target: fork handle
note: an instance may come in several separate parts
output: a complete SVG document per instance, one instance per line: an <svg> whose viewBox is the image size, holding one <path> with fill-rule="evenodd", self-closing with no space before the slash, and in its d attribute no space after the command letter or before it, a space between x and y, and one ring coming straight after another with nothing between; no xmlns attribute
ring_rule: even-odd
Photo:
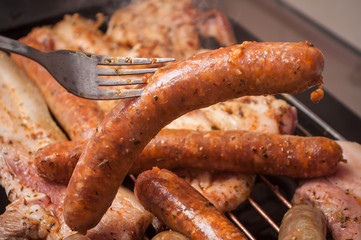
<svg viewBox="0 0 361 240"><path fill-rule="evenodd" d="M4 50L3 51L15 53L29 58L35 60L37 60L42 52L36 49L22 43L18 41L2 36L0 36L0 50Z"/></svg>

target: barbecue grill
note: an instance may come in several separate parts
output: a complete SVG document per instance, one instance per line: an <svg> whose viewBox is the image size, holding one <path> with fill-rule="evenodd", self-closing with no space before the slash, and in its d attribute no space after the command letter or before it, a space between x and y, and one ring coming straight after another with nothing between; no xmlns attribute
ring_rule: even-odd
<svg viewBox="0 0 361 240"><path fill-rule="evenodd" d="M328 78L332 78L334 69L327 69L327 63L335 58L340 57L347 61L349 66L356 66L361 63L361 52L339 38L333 35L289 6L278 0L269 1L265 0L255 1L238 1L234 0L220 1L196 1L199 8L215 7L224 12L230 18L238 43L246 40L273 41L301 41L308 40L312 42L325 53L326 68L325 73L326 90L324 99L317 105L312 103L309 99L311 90L296 96L284 95L276 96L285 100L297 108L299 122L295 134L303 136L325 136L337 140L349 140L361 143L361 118L327 91ZM291 206L290 202L298 184L296 180L285 177L258 176L250 197L234 211L226 214L250 239L277 239L280 224L284 214ZM0 3L0 34L13 38L19 38L25 35L34 27L49 24L53 24L61 20L64 14L78 12L87 17L92 17L99 12L103 12L106 16L110 16L114 10L131 2L119 0L87 1L48 1L44 0L32 1L16 0ZM257 14L258 22L254 23L252 18L240 14L238 10L247 11L247 6L252 11L263 14ZM2 213L8 203L6 193L1 188L0 205ZM202 44L208 48L218 47L212 39L203 39ZM260 23L271 22L272 26L263 26L274 30L262 32L260 25ZM132 188L132 177L128 177L124 182ZM345 79L349 77L347 73L348 69L343 69ZM155 233L150 229L147 233L149 238ZM287 22L279 21L286 18Z"/></svg>

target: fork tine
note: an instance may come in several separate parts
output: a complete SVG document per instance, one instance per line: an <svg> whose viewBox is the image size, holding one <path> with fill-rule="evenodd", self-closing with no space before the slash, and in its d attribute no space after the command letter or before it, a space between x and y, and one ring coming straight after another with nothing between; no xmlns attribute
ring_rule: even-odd
<svg viewBox="0 0 361 240"><path fill-rule="evenodd" d="M101 86L112 86L127 85L142 84L146 84L147 82L146 80L142 79L112 79L98 78L97 81L98 85Z"/></svg>
<svg viewBox="0 0 361 240"><path fill-rule="evenodd" d="M96 98L93 99L108 100L113 100L125 98L135 97L139 97L142 93L144 89L142 88L138 89L120 89L122 90L114 89L98 89L98 92Z"/></svg>
<svg viewBox="0 0 361 240"><path fill-rule="evenodd" d="M101 65L143 65L150 64L163 63L175 61L175 58L140 58L126 57L122 57L106 56L102 55L92 54L92 56L96 58L98 60L98 64Z"/></svg>
<svg viewBox="0 0 361 240"><path fill-rule="evenodd" d="M156 72L158 68L154 68L136 69L112 69L98 68L97 74L100 76L110 76L129 75L133 75L140 74L151 73Z"/></svg>

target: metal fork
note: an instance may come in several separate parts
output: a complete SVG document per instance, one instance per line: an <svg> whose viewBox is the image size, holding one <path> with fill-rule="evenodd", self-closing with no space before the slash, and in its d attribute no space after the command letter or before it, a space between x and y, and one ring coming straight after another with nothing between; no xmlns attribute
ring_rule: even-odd
<svg viewBox="0 0 361 240"><path fill-rule="evenodd" d="M29 58L37 62L47 69L47 70L66 90L80 97L90 99L116 99L134 97L140 96L144 88L132 89L103 89L98 86L115 86L141 84L148 83L141 78L135 79L112 79L100 78L97 76L110 76L133 75L157 72L157 68L131 69L113 69L99 68L98 65L122 66L137 65L147 65L170 62L176 60L173 58L142 58L120 57L106 56L76 51L62 50L47 52L42 52L15 40L0 35L0 50L15 53Z"/></svg>

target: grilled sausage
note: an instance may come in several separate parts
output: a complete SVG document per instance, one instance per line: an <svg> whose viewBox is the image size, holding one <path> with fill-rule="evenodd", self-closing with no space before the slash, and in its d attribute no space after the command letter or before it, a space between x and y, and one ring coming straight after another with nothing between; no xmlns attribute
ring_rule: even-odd
<svg viewBox="0 0 361 240"><path fill-rule="evenodd" d="M157 235L152 238L152 240L187 240L187 238L183 235L177 232L173 231L164 231L157 234Z"/></svg>
<svg viewBox="0 0 361 240"><path fill-rule="evenodd" d="M162 130L145 148L138 156L135 163L131 169L131 173L139 173L154 166L170 169L175 168L194 168L224 171L230 171L253 174L284 175L295 178L310 178L328 175L335 172L338 162L343 161L342 151L341 147L334 141L323 137L305 137L254 132L242 131L215 131L203 132L184 130Z"/></svg>
<svg viewBox="0 0 361 240"><path fill-rule="evenodd" d="M89 238L88 238L84 235L76 233L77 234L70 235L64 238L63 240L89 240Z"/></svg>
<svg viewBox="0 0 361 240"><path fill-rule="evenodd" d="M342 150L336 142L330 139L322 137L305 137L242 131L198 131L163 129L143 150L137 157L129 173L138 174L155 166L168 169L183 168L195 168L211 170L230 171L253 174L278 175L284 175L295 178L311 178L329 175L335 172L338 162L343 161ZM49 145L37 152L36 157L37 166L41 175L53 181L67 184L70 178L77 161L85 145L80 142L63 142Z"/></svg>
<svg viewBox="0 0 361 240"><path fill-rule="evenodd" d="M25 70L29 77L38 87L51 111L72 140L78 140L88 138L92 135L95 129L104 117L104 113L99 108L97 102L80 98L68 92L42 67L37 63L27 58L13 54L12 56L12 60ZM22 42L39 50L44 51L50 51L54 50L51 35L48 31L47 27L39 28L32 31L31 34L21 40ZM42 43L37 39L45 39ZM65 112L64 108L68 108Z"/></svg>
<svg viewBox="0 0 361 240"><path fill-rule="evenodd" d="M208 239L234 239L246 239L243 233L237 228L220 212L206 199L196 190L183 180L173 173L167 170L161 170L157 168L153 168L153 170L146 171L139 175L136 182L134 191L136 196L144 207L158 218L170 228L181 233L190 239L195 239L199 240Z"/></svg>
<svg viewBox="0 0 361 240"><path fill-rule="evenodd" d="M306 204L303 204L294 206L289 210L288 210L283 219L280 228L278 240L293 240L295 239L300 240L310 240L308 239L317 240L326 240L326 220L324 214L318 209Z"/></svg>
<svg viewBox="0 0 361 240"><path fill-rule="evenodd" d="M247 42L235 46L211 51L191 57L187 60L170 65L158 70L150 79L140 98L124 100L113 109L105 118L88 143L78 162L68 185L65 201L64 214L66 223L74 230L84 232L97 224L110 205L119 186L128 172L136 157L146 145L166 124L187 112L199 108L208 106L217 102L246 95L255 95L274 94L283 92L292 93L298 93L322 82L323 57L320 51L306 42L300 43L266 43Z"/></svg>
<svg viewBox="0 0 361 240"><path fill-rule="evenodd" d="M60 142L48 145L38 150L35 155L35 161L36 165L39 175L51 181L58 183L67 184L70 178L78 160L86 145L86 142L82 141L68 141L64 142Z"/></svg>

